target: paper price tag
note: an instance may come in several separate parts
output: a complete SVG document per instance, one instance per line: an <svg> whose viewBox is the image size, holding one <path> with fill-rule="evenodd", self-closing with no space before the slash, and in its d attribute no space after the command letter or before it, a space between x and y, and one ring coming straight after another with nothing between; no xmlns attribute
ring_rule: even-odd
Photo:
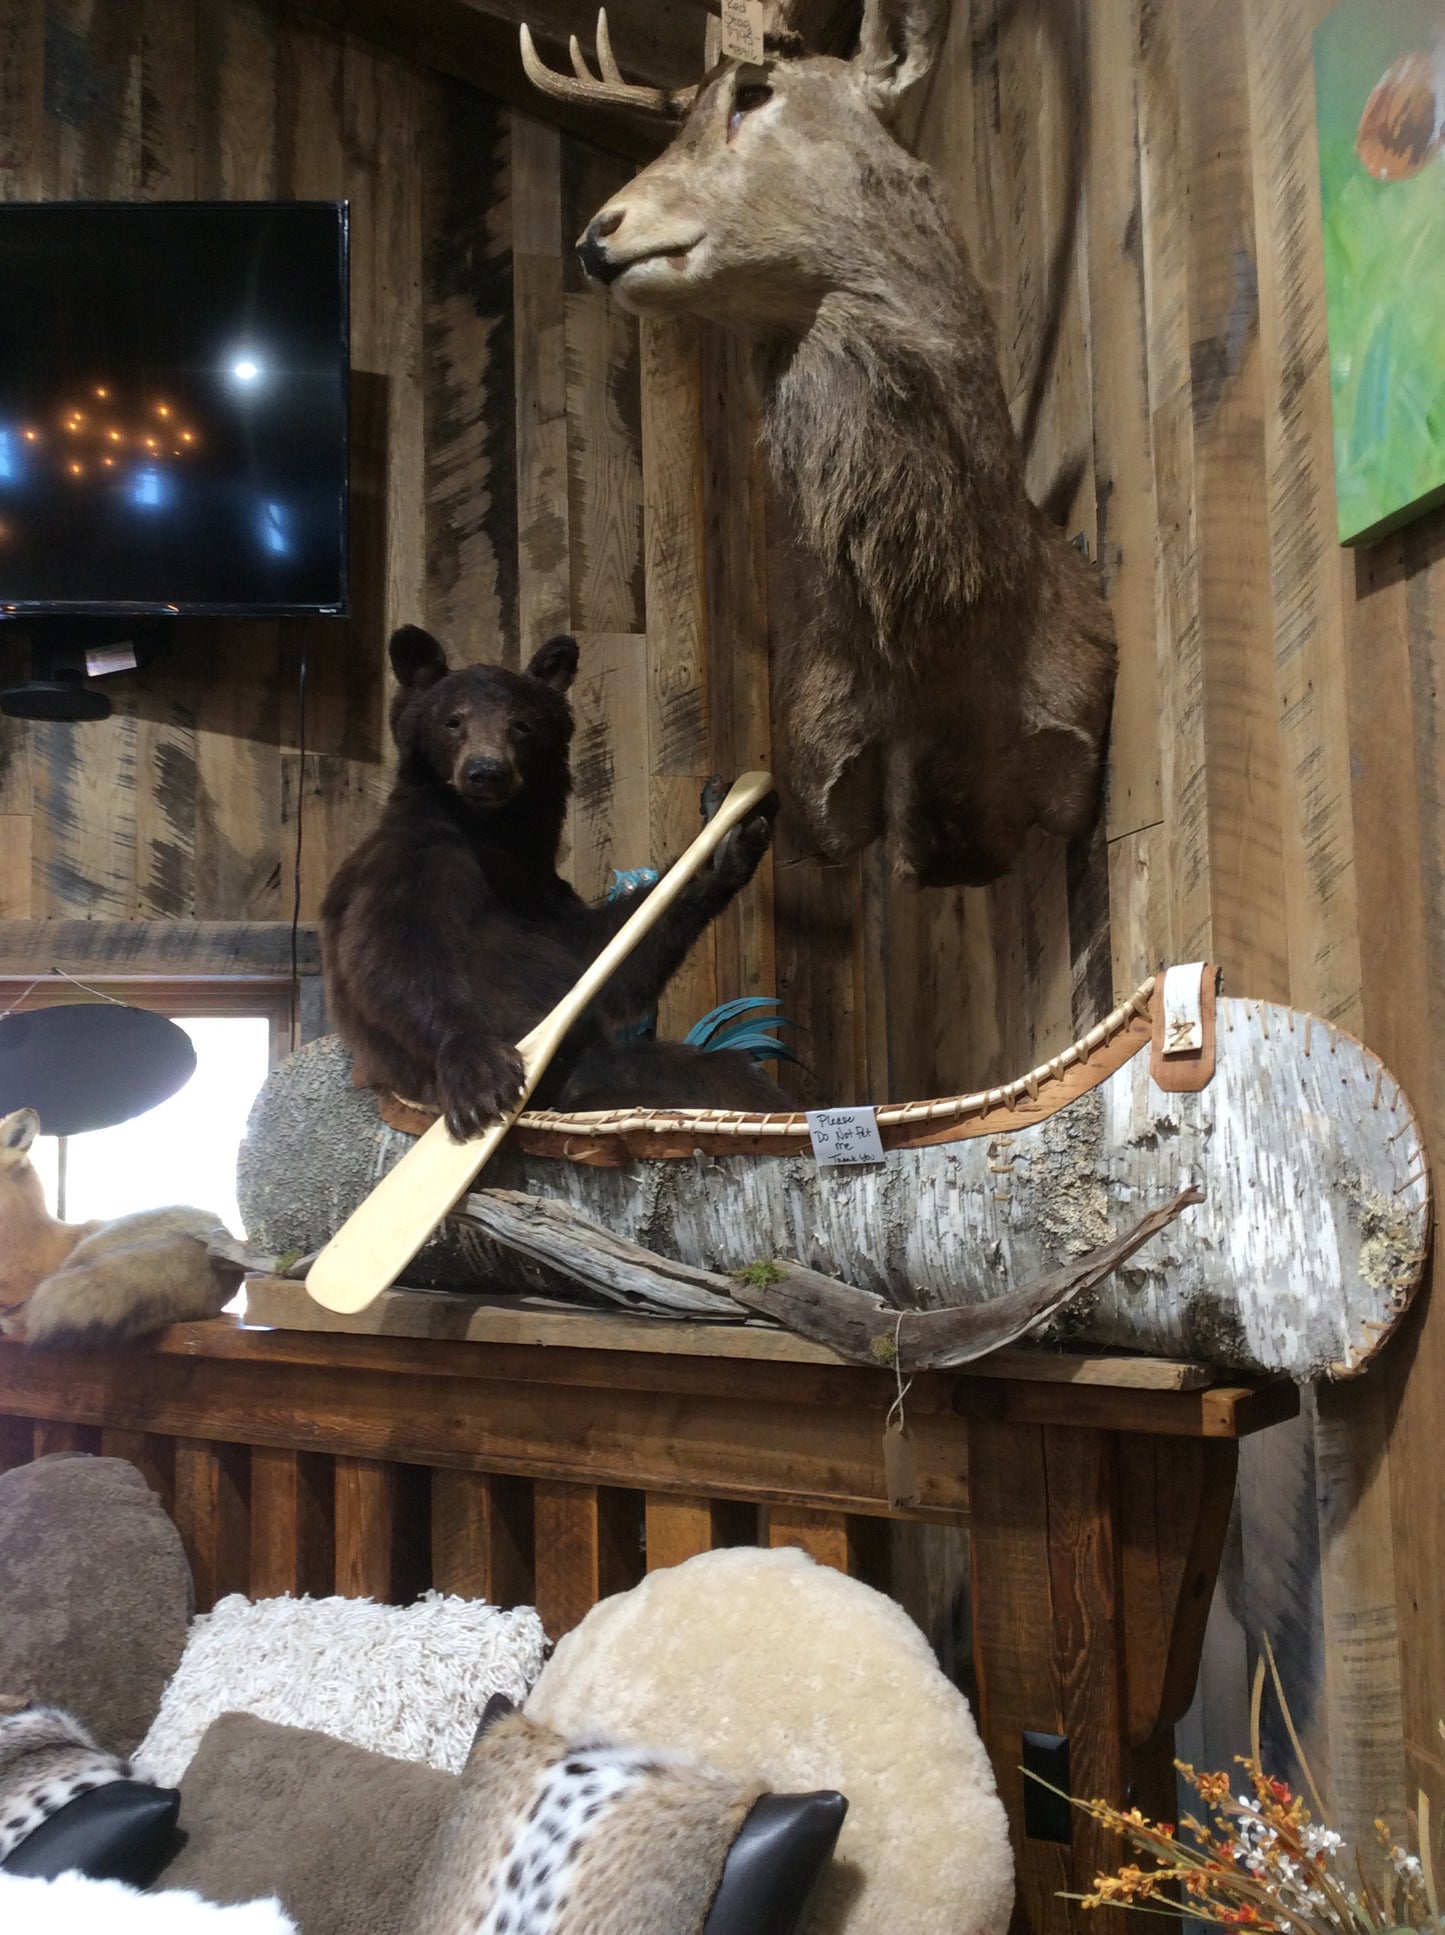
<svg viewBox="0 0 1445 1935"><path fill-rule="evenodd" d="M765 59L764 12L762 0L721 0L721 46L725 56L752 64L761 64Z"/></svg>
<svg viewBox="0 0 1445 1935"><path fill-rule="evenodd" d="M819 1166L846 1166L883 1162L884 1156L874 1107L859 1107L806 1112L814 1157Z"/></svg>

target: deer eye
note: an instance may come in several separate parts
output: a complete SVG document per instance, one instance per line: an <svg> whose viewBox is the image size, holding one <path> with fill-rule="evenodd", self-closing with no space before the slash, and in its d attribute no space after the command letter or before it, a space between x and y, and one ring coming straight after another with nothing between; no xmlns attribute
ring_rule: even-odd
<svg viewBox="0 0 1445 1935"><path fill-rule="evenodd" d="M732 109L729 118L729 135L735 132L746 114L766 103L773 95L772 87L762 84L746 84L738 87L734 96Z"/></svg>

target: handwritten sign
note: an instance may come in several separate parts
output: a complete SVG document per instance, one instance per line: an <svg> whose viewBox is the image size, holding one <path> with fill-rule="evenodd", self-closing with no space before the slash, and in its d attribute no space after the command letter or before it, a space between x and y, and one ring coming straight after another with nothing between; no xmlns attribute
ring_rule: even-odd
<svg viewBox="0 0 1445 1935"><path fill-rule="evenodd" d="M721 45L724 56L753 64L761 64L765 57L764 20L763 0L721 0Z"/></svg>
<svg viewBox="0 0 1445 1935"><path fill-rule="evenodd" d="M859 1107L811 1111L806 1114L814 1157L819 1166L847 1166L883 1162L884 1156L874 1107Z"/></svg>

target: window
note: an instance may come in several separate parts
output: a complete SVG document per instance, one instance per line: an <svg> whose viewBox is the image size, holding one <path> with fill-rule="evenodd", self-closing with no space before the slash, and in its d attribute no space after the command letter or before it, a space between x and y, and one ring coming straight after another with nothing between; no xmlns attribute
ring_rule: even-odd
<svg viewBox="0 0 1445 1935"><path fill-rule="evenodd" d="M250 1106L268 1071L290 1048L291 989L288 983L231 979L144 982L95 977L81 986L49 976L26 994L24 983L0 979L0 1012L91 998L85 988L166 1014L187 1032L196 1047L197 1070L180 1091L152 1110L115 1127L63 1138L40 1136L31 1152L53 1213L72 1223L144 1209L182 1203L216 1211L237 1235L244 1235L235 1194L236 1156Z"/></svg>

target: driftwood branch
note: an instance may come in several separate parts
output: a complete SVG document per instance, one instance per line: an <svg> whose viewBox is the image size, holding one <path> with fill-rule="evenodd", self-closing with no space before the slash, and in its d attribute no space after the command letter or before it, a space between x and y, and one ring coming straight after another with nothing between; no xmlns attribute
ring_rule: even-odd
<svg viewBox="0 0 1445 1935"><path fill-rule="evenodd" d="M1032 1284L961 1307L901 1312L875 1295L787 1261L758 1272L766 1281L752 1282L675 1262L616 1235L558 1200L499 1190L473 1192L454 1213L476 1222L500 1246L563 1277L581 1297L638 1312L736 1323L750 1313L760 1314L856 1363L896 1365L901 1372L957 1367L1008 1344L1047 1321L1073 1298L1092 1288L1189 1205L1204 1200L1200 1189L1188 1188L1119 1237Z"/></svg>
<svg viewBox="0 0 1445 1935"><path fill-rule="evenodd" d="M734 1298L731 1278L665 1258L611 1231L559 1200L493 1188L468 1194L451 1214L475 1223L500 1246L564 1279L591 1303L600 1300L636 1312L738 1322L748 1315Z"/></svg>
<svg viewBox="0 0 1445 1935"><path fill-rule="evenodd" d="M1192 1186L1143 1219L1125 1234L1027 1286L966 1305L939 1309L899 1311L880 1298L794 1264L781 1265L782 1276L765 1284L734 1282L731 1293L750 1309L771 1316L794 1332L825 1344L852 1361L896 1366L901 1373L959 1367L1006 1345L1042 1325L1073 1299L1099 1283L1186 1207L1204 1200L1202 1191Z"/></svg>

